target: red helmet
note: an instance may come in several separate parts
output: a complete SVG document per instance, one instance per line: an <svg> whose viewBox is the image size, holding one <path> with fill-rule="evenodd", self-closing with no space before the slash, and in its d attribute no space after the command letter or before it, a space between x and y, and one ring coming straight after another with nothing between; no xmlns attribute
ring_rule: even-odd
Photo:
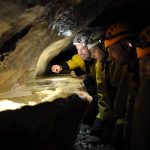
<svg viewBox="0 0 150 150"><path fill-rule="evenodd" d="M104 43L105 48L106 48L112 45L122 39L129 36L132 32L133 28L128 22L124 21L121 21L117 22L110 26L106 31Z"/></svg>

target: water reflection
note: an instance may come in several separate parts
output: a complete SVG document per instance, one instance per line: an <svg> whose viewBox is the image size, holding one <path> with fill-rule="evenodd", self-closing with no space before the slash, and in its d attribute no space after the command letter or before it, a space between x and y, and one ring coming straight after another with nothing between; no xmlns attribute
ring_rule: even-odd
<svg viewBox="0 0 150 150"><path fill-rule="evenodd" d="M0 111L11 109L16 109L26 105L28 105L32 106L37 104L40 103L48 101L51 102L55 99L58 98L64 98L74 93L77 93L81 91L84 91L85 88L84 87L83 80L78 78L74 78L69 75L65 75L61 76L47 77L42 77L35 79L33 79L30 81L25 85L20 85L17 83L12 86L11 90L3 93L0 93Z"/></svg>

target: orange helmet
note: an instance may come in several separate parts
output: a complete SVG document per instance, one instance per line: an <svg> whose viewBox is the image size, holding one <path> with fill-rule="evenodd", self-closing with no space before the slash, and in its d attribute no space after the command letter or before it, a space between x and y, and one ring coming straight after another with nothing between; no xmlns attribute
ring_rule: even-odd
<svg viewBox="0 0 150 150"><path fill-rule="evenodd" d="M148 26L142 30L142 31L139 36L139 45L138 43L136 50L138 59L139 58L141 58L142 57L150 54L150 25Z"/></svg>
<svg viewBox="0 0 150 150"><path fill-rule="evenodd" d="M119 21L121 22L117 22L109 27L106 31L105 36L104 44L105 48L106 48L112 45L122 39L129 36L132 32L133 28L128 22L124 21Z"/></svg>

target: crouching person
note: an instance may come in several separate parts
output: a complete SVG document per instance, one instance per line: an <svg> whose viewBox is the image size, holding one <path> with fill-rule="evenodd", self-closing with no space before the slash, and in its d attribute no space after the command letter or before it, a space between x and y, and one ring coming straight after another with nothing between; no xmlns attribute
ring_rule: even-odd
<svg viewBox="0 0 150 150"><path fill-rule="evenodd" d="M73 57L69 60L65 62L64 62L60 65L53 65L51 68L52 72L57 73L61 73L61 71L67 70L72 71L76 70L78 68L81 70L84 75L82 77L84 78L84 82L87 92L93 97L93 101L91 104L83 122L83 123L91 125L98 111L97 96L96 90L95 73L95 60L90 58L89 52L87 46L87 42L89 38L90 35L92 34L93 30L92 28L86 28L78 32L77 33L74 38L73 43L77 50L77 54L73 55Z"/></svg>

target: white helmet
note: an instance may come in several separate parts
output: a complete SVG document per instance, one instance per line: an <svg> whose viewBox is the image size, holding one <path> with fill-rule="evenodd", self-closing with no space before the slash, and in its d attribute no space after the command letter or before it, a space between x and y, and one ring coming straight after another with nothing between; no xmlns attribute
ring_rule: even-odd
<svg viewBox="0 0 150 150"><path fill-rule="evenodd" d="M90 49L98 45L98 44L102 44L103 42L105 31L103 28L97 28L99 29L95 29L94 31L90 36L87 43L88 49Z"/></svg>
<svg viewBox="0 0 150 150"><path fill-rule="evenodd" d="M78 32L75 37L73 41L73 45L75 45L81 43L82 43L86 45L88 41L89 37L92 33L92 29L90 28L86 29L83 30Z"/></svg>

